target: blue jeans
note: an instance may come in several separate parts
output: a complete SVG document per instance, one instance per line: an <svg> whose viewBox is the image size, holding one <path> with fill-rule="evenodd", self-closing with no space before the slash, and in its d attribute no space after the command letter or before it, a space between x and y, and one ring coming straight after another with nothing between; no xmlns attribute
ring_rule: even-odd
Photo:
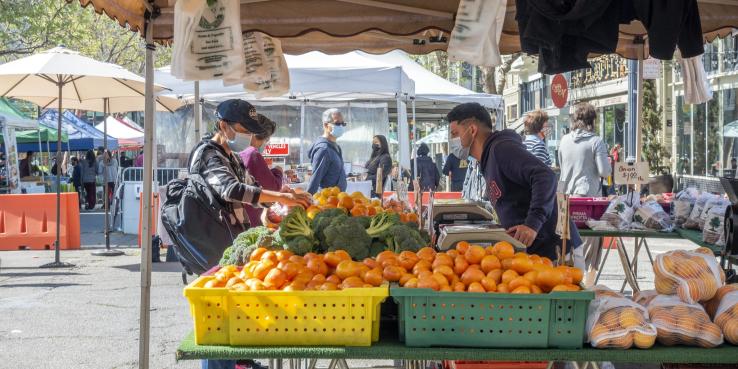
<svg viewBox="0 0 738 369"><path fill-rule="evenodd" d="M236 361L234 360L201 360L201 369L235 369Z"/></svg>

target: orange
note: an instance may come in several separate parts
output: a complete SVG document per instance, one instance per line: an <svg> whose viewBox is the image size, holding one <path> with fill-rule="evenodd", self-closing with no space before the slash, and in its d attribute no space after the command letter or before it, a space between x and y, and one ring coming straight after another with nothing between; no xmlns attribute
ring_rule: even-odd
<svg viewBox="0 0 738 369"><path fill-rule="evenodd" d="M365 258L362 262L363 264L372 269L373 269L378 266L378 263L372 258Z"/></svg>
<svg viewBox="0 0 738 369"><path fill-rule="evenodd" d="M328 267L322 260L312 259L310 260L309 260L307 264L307 268L313 272L313 273L318 274L326 275L328 272Z"/></svg>
<svg viewBox="0 0 738 369"><path fill-rule="evenodd" d="M352 276L360 276L360 270L359 265L363 265L362 264L354 262L350 260L343 260L336 266L336 270L335 272L338 277L342 279L342 280Z"/></svg>
<svg viewBox="0 0 738 369"><path fill-rule="evenodd" d="M466 288L466 287L462 282L458 281L456 282L454 282L452 286L454 292L465 292Z"/></svg>
<svg viewBox="0 0 738 369"><path fill-rule="evenodd" d="M293 262L288 262L283 265L284 266L279 267L285 274L286 275L288 280L290 280L294 279L296 275L300 272L302 268L301 265ZM282 264L282 262L279 263Z"/></svg>
<svg viewBox="0 0 738 369"><path fill-rule="evenodd" d="M453 288L448 285L443 285L439 290L439 291L446 292L453 292Z"/></svg>
<svg viewBox="0 0 738 369"><path fill-rule="evenodd" d="M339 199L335 196L329 196L326 201L326 205L332 206L333 207L337 207L339 204Z"/></svg>
<svg viewBox="0 0 738 369"><path fill-rule="evenodd" d="M513 257L510 268L522 275L532 270L533 270L533 263L526 257Z"/></svg>
<svg viewBox="0 0 738 369"><path fill-rule="evenodd" d="M470 246L470 244L466 241L461 241L456 244L456 249L460 254L464 254L468 249Z"/></svg>
<svg viewBox="0 0 738 369"><path fill-rule="evenodd" d="M266 277L270 270L276 267L276 263L268 259L258 263L254 270L253 274L256 279L262 280Z"/></svg>
<svg viewBox="0 0 738 369"><path fill-rule="evenodd" d="M406 288L418 288L418 279L416 278L411 278L403 285L402 286Z"/></svg>
<svg viewBox="0 0 738 369"><path fill-rule="evenodd" d="M536 278L536 284L544 291L549 291L553 288L558 285L564 284L566 282L564 273L560 270L553 268L547 268L538 271Z"/></svg>
<svg viewBox="0 0 738 369"><path fill-rule="evenodd" d="M523 277L527 279L532 283L530 284L535 284L536 282L536 278L538 273L535 269L524 274Z"/></svg>
<svg viewBox="0 0 738 369"><path fill-rule="evenodd" d="M501 279L503 283L508 283L512 280L518 277L519 277L519 275L516 271L512 270L506 270L502 275Z"/></svg>
<svg viewBox="0 0 738 369"><path fill-rule="evenodd" d="M435 258L437 252L430 247L423 247L416 253L418 257L422 260L426 260L431 263L432 263Z"/></svg>
<svg viewBox="0 0 738 369"><path fill-rule="evenodd" d="M544 292L541 289L541 288L534 284L535 285L531 285L530 290L531 288L531 293L536 294L540 294Z"/></svg>
<svg viewBox="0 0 738 369"><path fill-rule="evenodd" d="M450 266L446 265L442 265L438 267L433 269L434 273L439 273L443 275L447 278L452 278L452 276L455 276L454 270Z"/></svg>
<svg viewBox="0 0 738 369"><path fill-rule="evenodd" d="M499 269L495 269L487 273L487 277L493 279L497 284L501 283L502 279L503 270Z"/></svg>
<svg viewBox="0 0 738 369"><path fill-rule="evenodd" d="M405 270L401 267L400 266L388 265L390 266L386 266L383 270L383 276L386 280L391 282L395 282L399 281L403 274L405 274Z"/></svg>
<svg viewBox="0 0 738 369"><path fill-rule="evenodd" d="M445 286L449 285L449 282L447 278L443 275L439 273L433 273L432 277L438 282L440 286Z"/></svg>
<svg viewBox="0 0 738 369"><path fill-rule="evenodd" d="M529 294L531 293L531 289L529 287L525 286L521 286L517 288L512 290L511 293L516 294Z"/></svg>
<svg viewBox="0 0 738 369"><path fill-rule="evenodd" d="M471 245L468 249L464 254L465 259L471 264L479 264L486 255L486 251L481 246L475 245Z"/></svg>
<svg viewBox="0 0 738 369"><path fill-rule="evenodd" d="M482 293L486 292L485 288L479 283L478 282L474 282L469 285L467 290L468 292L477 293Z"/></svg>
<svg viewBox="0 0 738 369"><path fill-rule="evenodd" d="M461 282L468 286L472 283L476 282L480 282L484 277L485 279L485 275L482 271L477 269L469 268L462 274L461 278Z"/></svg>
<svg viewBox="0 0 738 369"><path fill-rule="evenodd" d="M419 278L417 284L417 288L429 288L438 291L441 287L437 281L433 276L428 277L424 278Z"/></svg>
<svg viewBox="0 0 738 369"><path fill-rule="evenodd" d="M323 284L319 287L320 292L321 291L333 291L338 290L338 286L336 284L329 282L327 282Z"/></svg>
<svg viewBox="0 0 738 369"><path fill-rule="evenodd" d="M432 263L432 269L436 269L439 266L444 265L452 267L454 266L454 259L453 259L448 255L444 253L438 253Z"/></svg>
<svg viewBox="0 0 738 369"><path fill-rule="evenodd" d="M409 251L402 251L399 255L398 259L400 263L400 265L408 271L411 271L418 262L420 260L417 255L413 252Z"/></svg>
<svg viewBox="0 0 738 369"><path fill-rule="evenodd" d="M414 274L406 273L402 275L399 281L400 286L404 286L410 279L415 278Z"/></svg>
<svg viewBox="0 0 738 369"><path fill-rule="evenodd" d="M225 285L226 288L230 288L236 284L243 283L243 281L241 278L237 277L231 277L227 282Z"/></svg>
<svg viewBox="0 0 738 369"><path fill-rule="evenodd" d="M485 246L485 251L487 254L488 255L495 255L494 248L493 246L487 246L486 248Z"/></svg>
<svg viewBox="0 0 738 369"><path fill-rule="evenodd" d="M427 260L419 260L412 269L413 274L418 275L420 271L430 271L431 269L431 262Z"/></svg>
<svg viewBox="0 0 738 369"><path fill-rule="evenodd" d="M570 273L569 271L569 267L565 266L561 265L563 266L558 266L557 265L556 270L560 271L564 276L566 285L567 284L572 284L573 282L573 277Z"/></svg>
<svg viewBox="0 0 738 369"><path fill-rule="evenodd" d="M458 275L460 275L464 273L467 269L469 267L469 263L468 263L463 255L460 255L456 257L454 267L454 273Z"/></svg>
<svg viewBox="0 0 738 369"><path fill-rule="evenodd" d="M342 281L342 279L336 275L335 274L328 276L325 280L326 282L330 282L335 284L337 285L341 283Z"/></svg>
<svg viewBox="0 0 738 369"><path fill-rule="evenodd" d="M281 250L276 252L277 257L278 261L285 261L289 259L290 257L294 255L291 251L287 250Z"/></svg>
<svg viewBox="0 0 738 369"><path fill-rule="evenodd" d="M515 291L518 287L523 286L530 288L531 284L531 282L527 279L523 277L519 277L515 278L509 282L508 283L508 287L513 291Z"/></svg>
<svg viewBox="0 0 738 369"><path fill-rule="evenodd" d="M497 285L495 280L491 278L487 277L486 277L481 280L481 284L487 292L493 292L497 291Z"/></svg>
<svg viewBox="0 0 738 369"><path fill-rule="evenodd" d="M381 265L384 262L388 260L393 260L397 259L397 255L394 252L387 250L381 252L377 255L375 259L377 263Z"/></svg>
<svg viewBox="0 0 738 369"><path fill-rule="evenodd" d="M323 260L329 267L333 267L335 268L341 261L341 259L334 252L330 251L326 253L325 252Z"/></svg>
<svg viewBox="0 0 738 369"><path fill-rule="evenodd" d="M351 277L345 279L340 285L341 289L352 288L360 288L364 286L364 281L360 278L355 276L351 276Z"/></svg>
<svg viewBox="0 0 738 369"><path fill-rule="evenodd" d="M511 269L512 265L513 258L504 258L506 259L501 259L502 268L505 270L507 270Z"/></svg>
<svg viewBox="0 0 738 369"><path fill-rule="evenodd" d="M497 292L504 293L509 293L510 291L507 284L503 283L497 285Z"/></svg>
<svg viewBox="0 0 738 369"><path fill-rule="evenodd" d="M356 217L367 216L368 214L368 210L362 205L358 204L358 205L353 206L350 211L351 216Z"/></svg>
<svg viewBox="0 0 738 369"><path fill-rule="evenodd" d="M499 260L496 256L492 255L485 255L481 262L481 268L484 273L488 273L493 270L502 268L502 266Z"/></svg>
<svg viewBox="0 0 738 369"><path fill-rule="evenodd" d="M305 284L306 284L311 281L314 276L313 272L305 268L302 268L298 273L295 277L294 276L293 282L301 282Z"/></svg>
<svg viewBox="0 0 738 369"><path fill-rule="evenodd" d="M450 249L445 252L445 253L453 259L455 260L457 256L461 255L460 254L456 249Z"/></svg>
<svg viewBox="0 0 738 369"><path fill-rule="evenodd" d="M260 260L261 256L267 251L269 251L265 248L262 247L258 248L253 251L252 252L249 258L250 261L256 261Z"/></svg>
<svg viewBox="0 0 738 369"><path fill-rule="evenodd" d="M501 241L496 243L493 247L495 254L500 260L513 257L515 253L514 247L509 242L505 241Z"/></svg>
<svg viewBox="0 0 738 369"><path fill-rule="evenodd" d="M287 281L287 277L286 273L279 269L275 268L271 269L264 279L264 284L271 289L280 289Z"/></svg>

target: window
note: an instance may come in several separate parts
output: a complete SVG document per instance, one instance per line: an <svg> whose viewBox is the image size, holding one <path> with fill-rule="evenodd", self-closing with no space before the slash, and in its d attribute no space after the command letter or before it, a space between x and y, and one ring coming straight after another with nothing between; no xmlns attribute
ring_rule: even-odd
<svg viewBox="0 0 738 369"><path fill-rule="evenodd" d="M677 128L676 132L677 140L677 169L677 173L682 174L692 174L692 149L692 123L691 119L692 113L692 105L688 104L684 104L684 100L683 96L677 96L676 101L676 120Z"/></svg>
<svg viewBox="0 0 738 369"><path fill-rule="evenodd" d="M732 160L738 158L738 109L736 109L736 101L738 101L738 89L728 89L722 91L723 96L722 100L723 104L724 117L723 122L723 166L725 176L734 177L738 168L734 167Z"/></svg>
<svg viewBox="0 0 738 369"><path fill-rule="evenodd" d="M518 108L517 104L512 104L514 105L508 105L507 110L507 119L508 121L515 120L518 118Z"/></svg>

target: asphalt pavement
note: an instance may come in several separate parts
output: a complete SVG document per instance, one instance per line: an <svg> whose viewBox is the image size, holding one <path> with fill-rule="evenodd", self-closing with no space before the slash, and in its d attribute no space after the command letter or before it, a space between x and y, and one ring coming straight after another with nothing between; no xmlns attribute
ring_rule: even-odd
<svg viewBox="0 0 738 369"><path fill-rule="evenodd" d="M54 251L18 251L0 252L0 368L137 368L139 347L140 257L136 236L114 233L111 237L111 245L124 251L124 256L108 257L90 255L93 249L104 247L104 236L101 231L103 219L101 213L82 213L83 250L61 252L62 261L74 264L74 267L61 269L39 269L40 265L53 261ZM199 362L176 362L174 353L179 342L192 328L188 304L182 293L181 269L178 263L158 263L153 266L151 293L151 323L150 368L200 368ZM600 282L619 290L622 282L622 270L616 252L612 250ZM649 244L653 255L669 250L695 248L689 241L673 240L653 240ZM639 281L642 289L653 288L653 274L644 251L639 259ZM349 361L352 367L390 366L392 361Z"/></svg>

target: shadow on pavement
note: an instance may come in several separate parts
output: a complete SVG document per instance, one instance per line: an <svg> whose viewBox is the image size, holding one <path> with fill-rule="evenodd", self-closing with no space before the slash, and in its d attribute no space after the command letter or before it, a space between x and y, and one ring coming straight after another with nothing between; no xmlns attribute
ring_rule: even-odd
<svg viewBox="0 0 738 369"><path fill-rule="evenodd" d="M5 288L57 288L61 287L82 286L90 286L91 284L66 283L32 283L30 284L4 284L0 286L0 287Z"/></svg>
<svg viewBox="0 0 738 369"><path fill-rule="evenodd" d="M157 272L180 273L183 271L181 264L178 262L162 262L158 263L152 263L152 272ZM114 266L114 268L123 269L127 270L131 272L140 272L140 264L131 264L129 265L124 265Z"/></svg>
<svg viewBox="0 0 738 369"><path fill-rule="evenodd" d="M40 272L18 273L8 273L0 271L0 277L48 277L63 276L86 275L81 273L71 272L60 272L56 273L50 272ZM9 269L21 269L19 268L6 268ZM38 269L37 267L33 269Z"/></svg>

